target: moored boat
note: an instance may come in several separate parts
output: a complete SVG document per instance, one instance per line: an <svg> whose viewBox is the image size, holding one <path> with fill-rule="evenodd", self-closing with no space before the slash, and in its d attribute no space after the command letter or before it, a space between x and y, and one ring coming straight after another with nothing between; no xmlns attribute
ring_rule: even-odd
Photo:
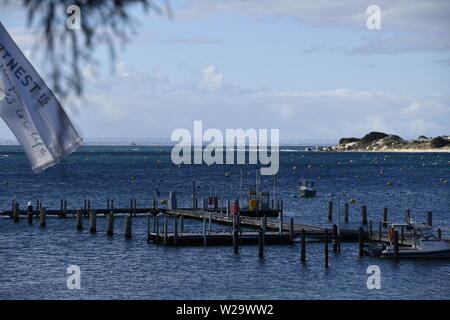
<svg viewBox="0 0 450 320"><path fill-rule="evenodd" d="M399 246L398 253L399 258L423 258L434 259L432 258L446 259L450 258L450 245L446 242L435 235L431 226L424 224L417 224L411 222L404 224L391 224L390 229L390 235L397 229L402 227L411 233L413 241L412 246ZM386 258L394 258L394 246L392 242L381 251L381 257Z"/></svg>
<svg viewBox="0 0 450 320"><path fill-rule="evenodd" d="M299 197L307 198L308 197L313 197L316 195L316 191L314 187L314 181L306 180L302 180L301 184L299 188Z"/></svg>

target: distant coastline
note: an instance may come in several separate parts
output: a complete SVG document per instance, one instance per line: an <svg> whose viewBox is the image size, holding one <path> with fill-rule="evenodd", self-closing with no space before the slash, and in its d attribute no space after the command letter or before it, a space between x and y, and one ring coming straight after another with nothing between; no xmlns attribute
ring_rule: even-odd
<svg viewBox="0 0 450 320"><path fill-rule="evenodd" d="M320 151L341 151L364 152L450 152L450 136L446 135L435 137L420 136L416 139L406 140L396 135L379 132L371 132L360 138L353 137L349 138L341 138L338 144L333 146L320 148Z"/></svg>

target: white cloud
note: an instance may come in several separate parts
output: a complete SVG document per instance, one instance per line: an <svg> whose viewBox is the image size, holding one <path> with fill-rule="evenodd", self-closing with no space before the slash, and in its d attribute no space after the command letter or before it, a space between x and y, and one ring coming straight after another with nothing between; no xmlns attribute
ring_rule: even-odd
<svg viewBox="0 0 450 320"><path fill-rule="evenodd" d="M201 70L203 82L206 86L208 88L213 89L217 89L222 87L223 85L223 77L224 79L223 73L218 72L215 66L216 65L210 64Z"/></svg>
<svg viewBox="0 0 450 320"><path fill-rule="evenodd" d="M227 128L279 128L282 141L323 140L335 140L344 136L361 136L373 130L396 134L406 138L416 137L420 135L435 136L448 133L448 123L450 123L450 96L438 94L420 97L365 90L354 90L350 88L338 88L333 90L302 92L257 91L240 88L236 86L223 84L223 75L213 64L201 69L186 82L175 82L158 69L148 73L129 69L123 62L115 76L103 77L99 75L87 79L85 101L79 102L77 109L70 109L69 113L81 129L86 138L94 138L107 139L112 137L162 139L168 141L173 130L179 128L192 129L193 120L203 120L205 128L217 128L223 130ZM0 126L0 137L10 137L8 128Z"/></svg>
<svg viewBox="0 0 450 320"><path fill-rule="evenodd" d="M155 70L149 73L130 71L124 63L115 77L106 79L91 79L87 85L87 103L80 109L79 116L74 117L88 138L124 137L129 138L169 139L172 131L178 128L192 129L193 120L203 120L205 128L278 128L282 139L299 141L307 139L337 139L343 136L361 136L372 130L388 132L409 138L421 135L434 136L446 133L450 119L450 97L443 95L416 97L383 92L338 88L334 90L306 92L287 92L247 90L235 86L223 84L223 73L218 72L213 64L199 70L202 77L198 79L193 73L192 79L184 83L175 82L161 72Z"/></svg>

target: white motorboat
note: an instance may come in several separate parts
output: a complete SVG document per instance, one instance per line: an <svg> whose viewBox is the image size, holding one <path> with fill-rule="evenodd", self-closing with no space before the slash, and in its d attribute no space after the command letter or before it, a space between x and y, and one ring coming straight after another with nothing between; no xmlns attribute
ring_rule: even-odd
<svg viewBox="0 0 450 320"><path fill-rule="evenodd" d="M307 180L303 180L299 188L299 196L304 198L309 197L313 197L316 195L316 191L314 187L314 181Z"/></svg>
<svg viewBox="0 0 450 320"><path fill-rule="evenodd" d="M416 224L412 222L402 224L390 224L390 234L392 235L395 230L403 227L405 230L410 232L412 236L413 242L412 246L399 246L399 258L450 258L450 245L446 242L435 235L431 226L424 224ZM381 251L381 257L390 258L394 258L394 246L392 241L385 249Z"/></svg>

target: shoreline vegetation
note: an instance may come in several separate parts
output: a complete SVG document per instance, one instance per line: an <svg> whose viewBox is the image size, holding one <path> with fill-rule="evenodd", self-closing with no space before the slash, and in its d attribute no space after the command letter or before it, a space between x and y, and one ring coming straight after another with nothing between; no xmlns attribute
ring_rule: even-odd
<svg viewBox="0 0 450 320"><path fill-rule="evenodd" d="M379 132L371 132L360 138L353 137L349 138L341 138L338 144L333 146L320 148L319 151L341 151L364 152L450 152L450 136L427 137L422 135L416 139L406 140L396 135Z"/></svg>

